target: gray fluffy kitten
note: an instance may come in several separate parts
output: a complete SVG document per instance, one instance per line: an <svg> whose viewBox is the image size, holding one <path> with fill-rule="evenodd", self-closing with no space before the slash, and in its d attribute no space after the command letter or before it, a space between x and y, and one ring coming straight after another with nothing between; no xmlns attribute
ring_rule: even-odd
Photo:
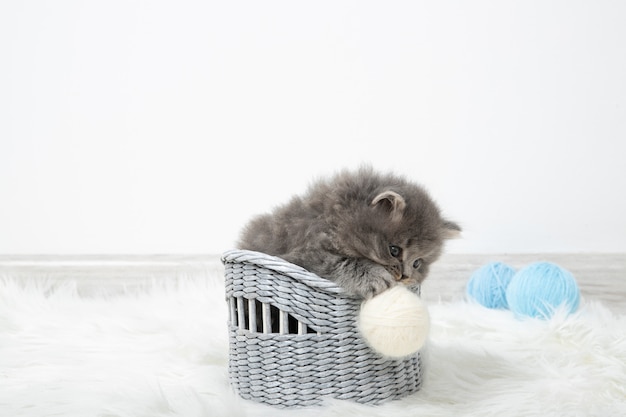
<svg viewBox="0 0 626 417"><path fill-rule="evenodd" d="M390 174L379 174L368 168L362 168L356 172L342 172L332 178L314 183L304 195L294 197L290 202L275 209L272 213L256 217L244 228L238 246L242 249L253 250L277 256L335 282L349 294L361 298L369 298L399 283L409 286L418 285L426 278L430 265L440 256L444 240L458 235L461 229L457 224L443 219L437 206L422 187Z"/></svg>

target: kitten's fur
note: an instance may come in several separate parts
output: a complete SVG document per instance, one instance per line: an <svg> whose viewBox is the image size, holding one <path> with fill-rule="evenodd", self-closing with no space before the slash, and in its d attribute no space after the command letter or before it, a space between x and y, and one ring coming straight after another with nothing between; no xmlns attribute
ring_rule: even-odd
<svg viewBox="0 0 626 417"><path fill-rule="evenodd" d="M294 197L290 202L277 208L271 213L254 218L243 230L238 248L262 252L280 257L337 283L349 294L362 298L369 298L398 283L410 286L420 284L426 277L430 264L440 256L444 240L458 235L460 231L458 224L442 219L439 209L423 188L391 174L382 175L367 167L354 172L343 171L329 180L322 180L312 185L306 194Z"/></svg>

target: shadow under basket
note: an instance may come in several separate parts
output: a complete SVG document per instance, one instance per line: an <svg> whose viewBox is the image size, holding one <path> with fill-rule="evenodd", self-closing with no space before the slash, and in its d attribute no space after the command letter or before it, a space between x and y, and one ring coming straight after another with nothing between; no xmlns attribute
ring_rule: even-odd
<svg viewBox="0 0 626 417"><path fill-rule="evenodd" d="M300 407L320 404L325 397L350 400L361 403L375 404L406 396L419 390L422 380L422 366L419 352L404 359L387 359L370 349L361 337L356 326L356 320L361 301L345 295L344 291L334 283L282 259L257 252L233 249L223 254L222 261L225 267L226 297L229 309L229 375L232 386L242 398L282 407Z"/></svg>

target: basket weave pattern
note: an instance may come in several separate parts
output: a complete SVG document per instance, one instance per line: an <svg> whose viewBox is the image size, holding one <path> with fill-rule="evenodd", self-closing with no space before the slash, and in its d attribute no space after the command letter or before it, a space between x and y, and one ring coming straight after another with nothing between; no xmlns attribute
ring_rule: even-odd
<svg viewBox="0 0 626 417"><path fill-rule="evenodd" d="M334 283L279 258L256 252L241 250L225 252L222 258L225 268L226 296L231 312L228 325L230 346L229 373L231 384L242 398L282 407L298 407L319 404L324 397L330 397L374 404L408 395L418 390L422 380L420 353L401 360L392 360L384 358L369 348L361 338L356 327L356 318L361 300L346 296L343 290ZM305 328L308 332L291 334L271 333L248 328L242 319L242 306L248 303L270 305L299 322L299 329Z"/></svg>

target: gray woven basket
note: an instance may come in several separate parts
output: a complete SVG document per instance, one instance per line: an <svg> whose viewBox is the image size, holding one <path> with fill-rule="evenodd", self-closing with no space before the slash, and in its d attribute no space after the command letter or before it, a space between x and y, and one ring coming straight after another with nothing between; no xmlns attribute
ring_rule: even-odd
<svg viewBox="0 0 626 417"><path fill-rule="evenodd" d="M422 383L421 361L419 353L400 360L386 359L369 348L362 339L356 327L356 317L360 304L359 300L345 296L343 290L332 282L279 258L256 252L234 249L223 254L222 261L225 265L226 297L229 307L229 334L230 342L229 373L231 384L242 398L282 407L298 407L319 404L324 397L347 399L362 403L376 404L408 395L417 391Z"/></svg>

